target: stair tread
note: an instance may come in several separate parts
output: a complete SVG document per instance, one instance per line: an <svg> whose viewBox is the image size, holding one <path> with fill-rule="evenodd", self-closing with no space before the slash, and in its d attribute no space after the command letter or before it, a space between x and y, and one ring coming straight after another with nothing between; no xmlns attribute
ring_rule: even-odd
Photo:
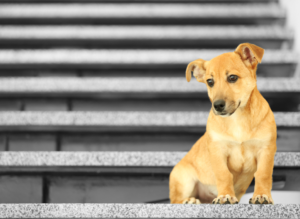
<svg viewBox="0 0 300 219"><path fill-rule="evenodd" d="M19 50L4 49L0 51L0 65L5 64L82 64L107 64L105 63L114 64L187 64L192 61L201 57L203 60L209 60L225 52L233 52L233 50L214 50L170 49L154 49L150 50L144 49L133 50L125 49L81 49L51 49ZM299 55L293 51L287 50L265 50L265 53L261 63L270 63L274 64L283 63L298 63Z"/></svg>
<svg viewBox="0 0 300 219"><path fill-rule="evenodd" d="M262 17L268 17L281 18L285 17L285 11L276 4L248 4L245 8L245 4L236 4L232 5L220 4L154 4L145 3L141 4L131 3L123 4L118 4L29 4L2 4L0 10L0 18L26 18L30 17L41 18L47 17L64 18L70 18L74 17L81 18L87 17L102 18L151 18L155 17L164 18L168 17L175 18L188 17L203 18L226 17L239 17L243 18Z"/></svg>
<svg viewBox="0 0 300 219"><path fill-rule="evenodd" d="M61 218L65 217L70 218L120 218L118 217L127 218L203 218L218 218L221 216L225 218L298 218L300 215L300 204L286 204L264 205L251 205L247 204L225 205L216 205L206 204L196 205L144 204L0 204L0 217L7 218Z"/></svg>
<svg viewBox="0 0 300 219"><path fill-rule="evenodd" d="M87 127L91 126L112 127L128 127L126 126L135 127L193 127L206 126L208 116L209 112L197 112L193 111L189 112L141 112L133 111L129 112L123 111L117 111L113 112L109 111L103 111L99 112L0 112L0 127L13 127L17 128L21 126L31 127L32 126L69 127ZM300 127L300 112L274 112L274 114L277 126L294 127Z"/></svg>
<svg viewBox="0 0 300 219"><path fill-rule="evenodd" d="M0 89L1 95L6 94L20 93L23 94L29 93L38 94L42 93L46 95L47 94L56 93L70 95L96 93L124 93L122 92L138 93L200 93L198 92L206 93L207 89L206 85L193 80L189 83L185 80L184 72L182 78L176 77L110 77L94 77L90 78L70 77L64 77L63 80L59 77L44 78L36 77L1 78L0 83ZM281 92L300 92L300 78L257 78L257 87L260 92L272 92L276 93Z"/></svg>
<svg viewBox="0 0 300 219"><path fill-rule="evenodd" d="M175 165L185 156L186 152L140 152L137 151L133 152L0 152L0 166L4 167L9 166L28 166L26 167L35 166L48 167L55 166L72 166L76 167L83 166L106 166L127 167L131 166L148 167L170 167ZM277 167L300 167L300 152L277 152L275 155L274 166Z"/></svg>
<svg viewBox="0 0 300 219"><path fill-rule="evenodd" d="M116 40L135 39L151 39L155 40L170 39L211 39L209 40L226 39L293 39L293 32L289 29L278 26L256 26L252 27L240 26L165 26L116 26L118 25L100 26L51 26L0 26L0 39L58 39L75 39L80 40L99 39L112 39Z"/></svg>

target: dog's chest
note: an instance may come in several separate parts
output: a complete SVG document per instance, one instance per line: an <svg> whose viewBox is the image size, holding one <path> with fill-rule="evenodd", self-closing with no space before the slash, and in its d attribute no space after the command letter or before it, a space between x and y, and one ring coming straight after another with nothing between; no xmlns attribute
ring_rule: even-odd
<svg viewBox="0 0 300 219"><path fill-rule="evenodd" d="M229 170L240 173L247 173L252 172L256 170L256 150L253 146L249 146L241 144L242 145L228 145L227 151L228 153L228 163L227 163Z"/></svg>
<svg viewBox="0 0 300 219"><path fill-rule="evenodd" d="M247 173L255 171L257 167L257 161L256 163L257 156L263 148L268 147L271 137L271 132L267 132L262 129L254 129L249 125L249 121L236 118L234 118L224 125L221 125L209 130L209 134L212 141L220 147L221 151L227 158L228 164L228 168L233 171L240 173Z"/></svg>
<svg viewBox="0 0 300 219"><path fill-rule="evenodd" d="M269 140L269 136L265 136L263 139L261 135L252 135L251 132L246 133L242 130L237 130L236 135L232 135L220 134L216 132L211 132L211 136L213 141L221 147L221 151L227 158L228 163L227 164L229 169L235 172L242 173L247 173L255 171L257 167L256 161L257 155L262 148L267 145Z"/></svg>

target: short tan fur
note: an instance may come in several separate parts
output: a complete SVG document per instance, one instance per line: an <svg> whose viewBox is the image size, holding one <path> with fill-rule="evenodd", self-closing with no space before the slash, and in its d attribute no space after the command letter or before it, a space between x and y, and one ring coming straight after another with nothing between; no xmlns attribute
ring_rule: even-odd
<svg viewBox="0 0 300 219"><path fill-rule="evenodd" d="M261 62L265 50L250 43L243 43L238 46L234 52L222 54L208 61L198 59L188 64L186 71L186 79L190 82L192 73L198 82L206 83L209 97L212 104L207 123L206 132L193 146L187 154L173 169L170 175L170 197L171 203L177 203L198 204L202 203L225 204L234 204L238 203L255 176L255 187L254 194L248 203L265 204L274 204L271 194L274 157L277 149L276 145L277 131L274 116L267 102L257 89L256 80L257 64ZM213 87L208 84L213 81Z"/></svg>

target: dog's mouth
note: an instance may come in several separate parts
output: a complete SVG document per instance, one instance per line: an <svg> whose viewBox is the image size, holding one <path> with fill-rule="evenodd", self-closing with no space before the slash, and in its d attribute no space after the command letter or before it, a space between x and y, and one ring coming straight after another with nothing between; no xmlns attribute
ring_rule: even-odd
<svg viewBox="0 0 300 219"><path fill-rule="evenodd" d="M213 110L216 115L219 115L223 117L230 116L233 114L234 114L234 113L239 107L241 103L241 101L239 101L239 103L237 107L230 113L224 112L218 113L214 110Z"/></svg>
<svg viewBox="0 0 300 219"><path fill-rule="evenodd" d="M239 101L239 103L236 109L231 113L228 115L230 116L239 108L241 101Z"/></svg>

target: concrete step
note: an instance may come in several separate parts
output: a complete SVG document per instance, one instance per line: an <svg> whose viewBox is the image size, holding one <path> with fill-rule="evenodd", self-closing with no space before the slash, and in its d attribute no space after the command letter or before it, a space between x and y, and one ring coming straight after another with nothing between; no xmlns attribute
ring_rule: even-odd
<svg viewBox="0 0 300 219"><path fill-rule="evenodd" d="M181 130L196 129L201 130L205 129L208 113L209 112L127 112L116 112L105 111L101 112L4 112L0 113L0 130L10 131L11 130L15 131L19 130L52 131L61 131L65 130L72 131L80 131L84 132L94 130L101 131L115 131L120 130L124 131L143 130L147 131L162 130ZM274 114L277 126L281 127L300 128L300 112L292 112L288 113L280 112L275 112Z"/></svg>
<svg viewBox="0 0 300 219"><path fill-rule="evenodd" d="M0 154L1 160L0 167L0 187L3 192L0 198L0 202L9 203L38 203L42 202L47 203L137 203L145 202L156 203L168 203L169 190L168 186L169 182L169 174L173 167L185 154L181 152L107 152L103 153L95 152L79 152L75 153L57 152L13 152L2 152ZM275 157L275 163L273 173L273 191L299 191L299 179L294 175L299 175L300 171L299 153L280 153L278 152ZM253 180L246 193L253 193L255 182ZM277 203L281 203L280 199Z"/></svg>
<svg viewBox="0 0 300 219"><path fill-rule="evenodd" d="M58 78L1 78L0 83L0 111L103 111L209 111L211 107L211 103L208 98L206 85L197 82L193 80L188 84L183 75L181 78L149 77L140 77L126 78L122 77L88 78L78 78L74 77ZM260 91L269 103L273 111L299 111L300 91L299 85L300 79L294 78L258 78L257 84Z"/></svg>
<svg viewBox="0 0 300 219"><path fill-rule="evenodd" d="M77 49L48 49L26 50L5 50L0 50L0 69L3 72L9 71L28 70L68 70L91 71L106 75L111 72L119 71L119 74L114 74L114 76L120 76L120 70L129 75L141 75L141 71L145 71L148 76L154 72L160 76L182 76L188 63L196 59L201 58L206 60L210 60L216 56L226 52L231 52L234 50L172 50L166 49L144 50L117 50ZM262 62L258 68L258 76L270 76L277 77L294 75L296 66L300 57L295 53L289 50L266 50Z"/></svg>
<svg viewBox="0 0 300 219"><path fill-rule="evenodd" d="M14 132L6 131L1 131L0 138L0 151L188 151L197 140L204 134L205 130L202 128L190 130L192 129L182 128L181 130L173 131L154 131L156 130L146 132L143 129L130 132L107 131L107 132L95 129L89 132L87 131L81 133L65 131L29 131L15 130ZM277 131L277 152L300 152L300 145L299 128L290 129L290 128L279 127Z"/></svg>
<svg viewBox="0 0 300 219"><path fill-rule="evenodd" d="M178 217L183 218L217 218L221 217L228 218L296 218L300 216L299 212L300 204L293 204L257 205L240 204L232 205L180 205L158 204L0 204L0 216L3 218L67 218L71 217L74 218L126 218L174 218Z"/></svg>
<svg viewBox="0 0 300 219"><path fill-rule="evenodd" d="M187 151L200 136L204 134L208 113L206 112L103 112L99 113L91 112L17 112L15 113L9 112L0 113L0 127L2 139L1 145L1 150L20 151L53 151L57 150L68 151L76 151L80 150L95 151L107 151L118 150L134 151L136 150L149 151L157 150L162 151L167 150L172 151L176 150ZM300 117L299 113L281 113L275 112L275 117L278 128L278 151L300 151L300 142L299 135Z"/></svg>
<svg viewBox="0 0 300 219"><path fill-rule="evenodd" d="M0 180L1 195L0 200L1 203L89 203L169 203L169 186L169 174L172 167L161 168L153 167L131 167L133 168L123 167L118 168L112 167L105 167L104 169L100 167L89 167L84 170L78 167L71 167L73 171L65 171L65 167L57 167L55 171L44 170L40 168L34 167L33 170L27 172L21 169L10 168L5 172L1 173ZM283 169L274 168L273 175L272 196L276 204L294 204L299 203L299 198L294 197L300 193L298 187L299 181L294 176L299 174L299 169L287 167ZM248 199L240 202L240 204L248 204L249 200L248 196L253 194L255 184L253 180L244 197ZM282 201L282 197L287 198Z"/></svg>
<svg viewBox="0 0 300 219"><path fill-rule="evenodd" d="M117 26L113 25L105 26L60 26L0 26L0 47L5 48L28 48L37 47L41 48L62 47L79 47L122 48L191 48L195 49L208 48L234 48L239 44L245 42L250 42L266 49L280 49L283 45L291 49L293 38L293 31L279 26L254 26L250 27L242 26L165 26Z"/></svg>
<svg viewBox="0 0 300 219"><path fill-rule="evenodd" d="M134 203L149 202L153 203L168 202L168 186L169 174L173 166L186 154L182 152L107 152L103 153L95 152L14 152L1 152L0 155L0 183L0 187L2 194L0 198L0 202L11 203L29 202L38 203L42 202L47 203L110 203ZM299 153L281 153L277 152L275 156L275 162L273 174L273 190L286 191L299 191L299 179L294 175L299 175L300 157ZM253 192L254 180L246 192Z"/></svg>
<svg viewBox="0 0 300 219"><path fill-rule="evenodd" d="M276 0L225 0L159 0L161 1L155 0L85 0L87 1L79 0L50 0L52 1L46 0L41 1L33 0L10 0L12 1L5 0L1 0L0 3L5 3L3 4L10 3L120 3L171 3L196 3L200 4L207 3L219 3L228 3L232 4L233 3L237 3L241 4L242 3L247 4L247 3L251 4L260 3L277 3L280 1Z"/></svg>
<svg viewBox="0 0 300 219"><path fill-rule="evenodd" d="M25 78L27 77L11 78L1 78L0 83L0 95L3 96L7 95L12 96L16 95L21 96L35 95L44 97L48 96L77 97L101 96L103 94L116 94L116 96L124 94L124 97L128 95L133 95L142 97L148 94L160 96L161 95L172 97L180 95L182 97L191 97L191 95L195 97L203 96L207 97L207 88L205 84L192 80L189 84L185 78L185 72L183 72L181 78L177 77L173 77L169 78L165 77L98 77L92 78L66 77L62 78L58 77L41 78L37 77ZM258 89L261 93L270 95L272 92L276 97L280 94L284 95L293 93L297 95L300 91L300 78L264 78L258 77L257 82Z"/></svg>
<svg viewBox="0 0 300 219"><path fill-rule="evenodd" d="M183 1L175 0L177 1L133 1L129 3L121 0L116 4L112 4L112 0L104 4L105 1L95 1L90 5L91 1L87 1L78 3L75 1L51 1L50 4L44 4L48 1L40 1L35 4L24 4L29 1L22 0L17 4L2 4L0 10L0 23L3 24L128 24L171 24L175 25L182 24L268 24L284 24L286 13L278 4L263 4L270 2L277 2L272 0L258 1L239 1L235 0L223 1L218 0L208 1L193 1L189 0ZM11 3L17 1L9 1L1 0L0 3ZM239 4L225 4L229 2ZM210 4L212 3L224 3L222 4Z"/></svg>
<svg viewBox="0 0 300 219"><path fill-rule="evenodd" d="M2 168L11 167L63 167L172 167L178 163L187 152L0 152L0 165ZM276 167L300 167L300 152L277 152L275 156L274 165Z"/></svg>
<svg viewBox="0 0 300 219"><path fill-rule="evenodd" d="M181 130L173 131L153 131L149 130L146 133L143 129L130 132L106 131L94 129L96 130L81 132L83 133L64 131L28 131L16 130L12 132L8 131L1 131L0 136L0 151L188 151L197 140L204 134L205 130L202 128L191 130L183 127ZM279 127L277 131L277 152L300 152L300 143L299 128L285 128Z"/></svg>

